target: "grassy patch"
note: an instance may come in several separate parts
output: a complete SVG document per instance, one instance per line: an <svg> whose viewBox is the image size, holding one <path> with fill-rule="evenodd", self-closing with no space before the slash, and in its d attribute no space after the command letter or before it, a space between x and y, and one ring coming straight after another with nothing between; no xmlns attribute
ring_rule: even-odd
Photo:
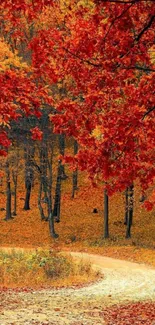
<svg viewBox="0 0 155 325"><path fill-rule="evenodd" d="M74 262L71 256L65 256L65 255L48 250L32 250L28 251L16 250L12 249L11 251L0 250L0 287L45 287L49 286L56 287L64 286L81 285L95 280L99 277L99 273L92 270L91 265L82 261Z"/></svg>

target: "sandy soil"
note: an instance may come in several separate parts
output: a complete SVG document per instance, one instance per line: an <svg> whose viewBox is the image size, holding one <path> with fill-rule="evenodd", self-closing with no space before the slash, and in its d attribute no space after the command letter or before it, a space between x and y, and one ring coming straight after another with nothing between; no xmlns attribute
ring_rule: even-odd
<svg viewBox="0 0 155 325"><path fill-rule="evenodd" d="M63 325L67 324L74 325L98 325L105 324L104 319L104 310L105 306L118 303L148 300L155 301L155 269L144 265L91 254L83 253L70 253L75 258L79 258L90 262L95 269L99 269L104 275L102 280L96 283L86 287L77 289L73 288L54 290L44 290L29 292L14 292L10 291L5 293L3 291L0 295L0 325L17 325L48 324Z"/></svg>

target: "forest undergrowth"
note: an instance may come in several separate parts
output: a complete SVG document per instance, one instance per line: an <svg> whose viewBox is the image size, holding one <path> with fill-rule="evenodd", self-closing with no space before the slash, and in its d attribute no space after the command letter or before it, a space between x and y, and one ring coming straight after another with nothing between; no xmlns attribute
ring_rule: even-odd
<svg viewBox="0 0 155 325"><path fill-rule="evenodd" d="M62 253L55 252L54 250L37 249L35 250L23 250L13 248L9 250L0 249L0 291L5 289L3 288L21 289L22 291L26 288L29 290L33 289L58 288L74 286L80 286L88 284L99 279L101 276L100 272L93 270L89 262L84 262L81 258L81 260L75 262L71 256L67 256Z"/></svg>

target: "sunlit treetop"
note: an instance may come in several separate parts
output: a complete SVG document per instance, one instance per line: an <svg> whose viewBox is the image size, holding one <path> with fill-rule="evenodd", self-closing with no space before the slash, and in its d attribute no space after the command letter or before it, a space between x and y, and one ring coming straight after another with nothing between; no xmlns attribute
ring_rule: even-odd
<svg viewBox="0 0 155 325"><path fill-rule="evenodd" d="M13 53L9 47L9 45L2 39L0 39L0 72L5 71L11 68L18 69L23 69L26 71L30 70L30 69L26 63L21 61L23 59L18 56L18 52L16 51Z"/></svg>

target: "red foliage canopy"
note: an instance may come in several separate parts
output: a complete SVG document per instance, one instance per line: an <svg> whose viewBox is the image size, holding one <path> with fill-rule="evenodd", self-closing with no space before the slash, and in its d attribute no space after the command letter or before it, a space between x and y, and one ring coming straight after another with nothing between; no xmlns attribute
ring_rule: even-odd
<svg viewBox="0 0 155 325"><path fill-rule="evenodd" d="M40 84L36 85L36 84L32 77L28 77L24 71L10 69L0 73L0 96L1 100L0 105L0 145L1 149L0 154L5 154L3 147L6 148L10 145L10 141L7 137L7 128L12 120L16 120L24 114L28 116L29 115L36 115L38 118L38 110L44 102L49 102L48 93L46 88ZM34 139L40 139L41 134L36 127L32 132Z"/></svg>
<svg viewBox="0 0 155 325"><path fill-rule="evenodd" d="M71 2L64 15L64 21L48 28L39 29L28 45L32 52L32 62L35 73L42 81L51 84L58 82L59 86L68 80L65 99L58 101L56 108L59 113L52 118L56 132L65 132L69 135L73 135L82 146L76 159L82 170L86 169L93 180L100 179L105 182L109 194L122 189L131 184L135 179L139 179L144 190L154 181L155 173L154 157L155 139L155 126L154 122L155 110L154 78L155 74L154 60L151 55L154 50L155 9L153 1L119 1L104 0L95 2L92 9L84 5L78 5L78 1ZM5 9L7 8L10 15L10 7L14 14L19 10L24 15L35 17L30 12L37 8L36 12L44 11L44 6L48 5L49 10L53 10L54 4L50 1L33 1L35 8L27 1L17 1L9 1L1 2ZM30 101L34 101L32 95ZM18 15L14 16L18 19Z"/></svg>
<svg viewBox="0 0 155 325"><path fill-rule="evenodd" d="M56 132L65 132L76 137L81 146L77 159L82 170L86 169L92 179L99 178L105 181L109 194L123 189L138 178L144 190L153 182L155 174L154 158L155 136L154 120L155 108L154 81L155 71L154 62L151 56L153 51L155 18L154 12L155 8L152 1L100 1L94 8L93 13L88 9L81 7L72 14L72 7L65 17L64 25L40 32L31 43L33 51L33 63L40 75L48 77L53 83L53 76L47 70L47 64L51 57L54 61L56 78L62 81L69 76L72 80L69 85L66 98L57 104L58 114L52 117ZM37 57L42 51L41 63L38 67Z"/></svg>

